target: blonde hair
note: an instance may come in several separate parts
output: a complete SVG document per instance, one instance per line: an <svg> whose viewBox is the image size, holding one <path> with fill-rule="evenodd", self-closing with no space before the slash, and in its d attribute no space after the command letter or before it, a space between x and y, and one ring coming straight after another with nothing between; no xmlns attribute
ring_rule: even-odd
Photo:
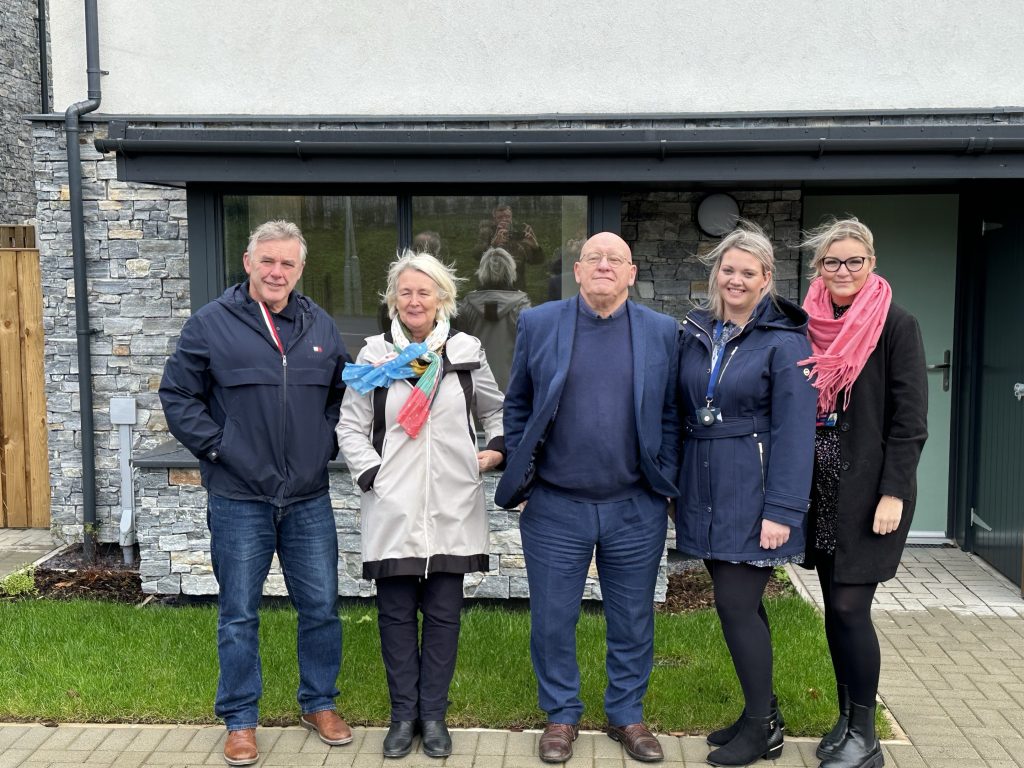
<svg viewBox="0 0 1024 768"><path fill-rule="evenodd" d="M873 235L870 229L855 217L851 216L844 219L830 218L817 227L804 233L804 239L800 246L814 253L808 268L810 269L809 279L813 279L821 275L821 263L834 243L842 240L853 239L861 243L864 247L870 259L875 259Z"/></svg>
<svg viewBox="0 0 1024 768"><path fill-rule="evenodd" d="M753 256L762 267L762 274L768 275L768 281L761 294L758 301L766 295L771 295L774 302L776 295L774 276L774 250L770 240L758 225L748 220L738 220L736 228L722 239L715 248L700 260L709 267L707 300L700 307L707 310L717 319L724 320L724 306L720 292L717 288L717 280L725 252L735 248L741 250Z"/></svg>
<svg viewBox="0 0 1024 768"><path fill-rule="evenodd" d="M453 266L444 264L431 254L425 253L415 253L411 250L407 249L398 254L397 259L389 265L387 283L383 298L387 304L389 317L394 318L397 313L397 285L400 275L408 269L413 269L427 275L435 283L439 305L438 311L442 319L449 320L457 315L456 297L457 293L457 284L465 279L458 277Z"/></svg>

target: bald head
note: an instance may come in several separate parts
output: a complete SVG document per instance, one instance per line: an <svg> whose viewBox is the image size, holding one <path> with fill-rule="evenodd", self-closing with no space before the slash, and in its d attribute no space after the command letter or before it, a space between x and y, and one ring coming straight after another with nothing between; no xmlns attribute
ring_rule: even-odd
<svg viewBox="0 0 1024 768"><path fill-rule="evenodd" d="M591 246L602 249L611 247L625 254L627 260L631 260L631 250L626 242L619 235L609 232L600 232L589 238L584 244L581 249L581 256L588 252L588 247Z"/></svg>
<svg viewBox="0 0 1024 768"><path fill-rule="evenodd" d="M589 306L602 316L608 316L627 300L629 288L635 282L636 267L632 262L630 248L624 240L614 233L603 232L594 235L585 242L581 249L579 259L574 265L574 276L580 288L580 295Z"/></svg>

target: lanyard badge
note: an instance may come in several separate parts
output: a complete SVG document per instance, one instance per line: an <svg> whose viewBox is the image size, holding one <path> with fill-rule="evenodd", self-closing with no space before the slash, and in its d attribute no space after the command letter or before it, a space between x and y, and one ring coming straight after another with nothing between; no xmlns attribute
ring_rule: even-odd
<svg viewBox="0 0 1024 768"><path fill-rule="evenodd" d="M696 411L697 422L706 427L712 426L717 422L722 422L721 408L713 407L714 393L723 371L722 361L725 356L724 346L721 351L715 358L710 375L706 395L706 406ZM719 320L715 325L712 348L717 344L724 330L724 324Z"/></svg>

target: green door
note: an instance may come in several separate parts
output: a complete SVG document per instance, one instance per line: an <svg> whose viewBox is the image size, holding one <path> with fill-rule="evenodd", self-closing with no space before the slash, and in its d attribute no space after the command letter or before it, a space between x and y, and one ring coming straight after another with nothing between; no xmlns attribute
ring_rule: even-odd
<svg viewBox="0 0 1024 768"><path fill-rule="evenodd" d="M892 284L894 301L918 318L923 334L927 362L931 365L942 365L953 348L958 199L956 195L804 195L803 224L805 228L813 227L826 217L854 215L867 225L874 233L878 272ZM947 538L949 531L949 478L951 395L948 386L949 368L934 368L929 373L928 438L918 471L918 499L911 534L916 539Z"/></svg>
<svg viewBox="0 0 1024 768"><path fill-rule="evenodd" d="M1020 340L1021 288L1024 284L1024 221L1019 208L1008 195L984 208L984 234L981 242L985 276L981 360L981 376L978 396L976 486L974 508L973 551L1018 585L1022 585L1022 555L1024 520L1024 344Z"/></svg>

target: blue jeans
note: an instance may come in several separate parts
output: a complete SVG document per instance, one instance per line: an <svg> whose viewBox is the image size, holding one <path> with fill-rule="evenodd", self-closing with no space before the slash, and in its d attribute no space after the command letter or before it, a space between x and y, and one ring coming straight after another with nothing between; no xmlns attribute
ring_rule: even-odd
<svg viewBox="0 0 1024 768"><path fill-rule="evenodd" d="M620 502L588 503L567 498L541 483L533 491L519 521L530 592L531 630L531 657L538 682L539 704L552 723L578 723L584 707L579 697L580 673L576 655L575 631L589 565L595 554L606 621L606 668L608 680L604 704L608 722L615 727L642 721L642 704L653 665L654 608L653 599L659 564L664 550L667 526L666 499L645 492Z"/></svg>
<svg viewBox="0 0 1024 768"><path fill-rule="evenodd" d="M264 583L276 550L290 597L298 615L298 659L299 675L298 702L303 715L334 708L341 657L341 627L336 606L338 595L338 556L336 526L328 494L279 508L265 502L233 500L209 494L208 512L213 570L219 586L218 653L220 670L215 706L216 716L223 718L229 731L256 727L262 687L261 663L258 644L259 610Z"/></svg>

